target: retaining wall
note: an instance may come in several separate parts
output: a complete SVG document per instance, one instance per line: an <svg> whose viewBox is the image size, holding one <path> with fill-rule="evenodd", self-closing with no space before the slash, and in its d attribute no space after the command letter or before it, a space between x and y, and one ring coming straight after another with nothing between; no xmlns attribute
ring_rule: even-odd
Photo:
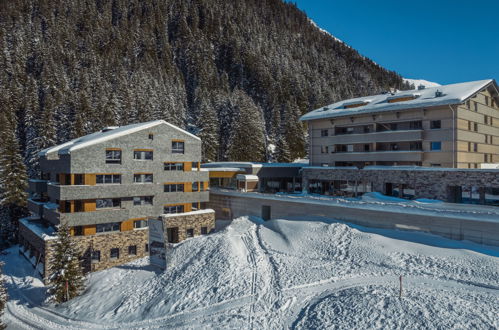
<svg viewBox="0 0 499 330"><path fill-rule="evenodd" d="M339 220L367 227L420 231L429 233L456 240L465 240L488 245L499 246L499 220L493 221L466 219L459 219L436 215L420 214L373 210L364 208L335 205L329 205L325 202L305 200L290 201L273 196L269 197L261 194L226 192L211 190L210 195L210 201L207 206L215 210L217 219L231 220L240 216L249 215L262 217L262 209L266 206L270 207L270 219L283 218L288 219L310 217L319 217Z"/></svg>

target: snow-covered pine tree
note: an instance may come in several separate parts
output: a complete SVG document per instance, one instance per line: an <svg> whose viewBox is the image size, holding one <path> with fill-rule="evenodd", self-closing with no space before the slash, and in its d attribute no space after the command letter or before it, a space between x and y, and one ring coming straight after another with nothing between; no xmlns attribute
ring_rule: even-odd
<svg viewBox="0 0 499 330"><path fill-rule="evenodd" d="M1 224L0 227L1 230L0 235L2 242L7 244L16 242L17 236L18 220L27 214L26 205L27 193L26 195L27 181L27 175L25 165L19 149L19 144L16 135L16 128L15 119L11 119L8 112L0 112L0 206L2 210L0 217Z"/></svg>
<svg viewBox="0 0 499 330"><path fill-rule="evenodd" d="M3 323L2 319L7 301L8 297L7 292L5 286L3 272L3 263L0 262L0 330L6 329L6 325Z"/></svg>
<svg viewBox="0 0 499 330"><path fill-rule="evenodd" d="M57 238L53 247L53 253L50 259L50 279L51 287L50 292L54 301L60 303L67 301L79 295L84 290L85 284L85 279L80 261L80 254L76 243L71 239L70 230L66 223L58 226Z"/></svg>

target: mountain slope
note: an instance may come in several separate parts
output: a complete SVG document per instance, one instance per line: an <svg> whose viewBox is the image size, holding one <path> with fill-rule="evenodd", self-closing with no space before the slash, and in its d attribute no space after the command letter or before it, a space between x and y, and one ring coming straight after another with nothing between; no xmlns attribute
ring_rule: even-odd
<svg viewBox="0 0 499 330"><path fill-rule="evenodd" d="M112 0L87 0L56 3L49 1L22 0L0 3L0 83L5 88L0 104L1 110L13 113L23 155L31 175L37 172L36 152L42 148L112 125L119 125L155 119L164 119L189 130L203 138L203 160L219 160L288 161L305 155L305 132L298 118L308 111L340 99L375 93L390 87L401 88L407 87L400 76L379 66L317 27L295 5L276 0L217 1L213 0L134 0L123 2ZM239 133L242 125L256 132L249 149ZM267 147L271 144L279 146L273 152Z"/></svg>

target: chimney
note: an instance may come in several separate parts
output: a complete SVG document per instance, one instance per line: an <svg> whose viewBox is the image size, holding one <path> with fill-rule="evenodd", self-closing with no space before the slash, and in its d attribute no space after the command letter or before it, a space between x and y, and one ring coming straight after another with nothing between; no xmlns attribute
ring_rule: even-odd
<svg viewBox="0 0 499 330"><path fill-rule="evenodd" d="M424 90L425 89L425 85L421 84L418 86L418 90Z"/></svg>
<svg viewBox="0 0 499 330"><path fill-rule="evenodd" d="M438 89L435 93L435 97L439 97L443 96L443 93L439 90Z"/></svg>

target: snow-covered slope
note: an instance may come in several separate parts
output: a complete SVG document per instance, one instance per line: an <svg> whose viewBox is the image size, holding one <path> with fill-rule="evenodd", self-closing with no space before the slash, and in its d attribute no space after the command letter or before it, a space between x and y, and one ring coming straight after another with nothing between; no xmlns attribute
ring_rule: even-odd
<svg viewBox="0 0 499 330"><path fill-rule="evenodd" d="M442 86L440 84L433 82L432 82L425 80L419 79L415 79L403 78L404 82L407 82L414 85L416 89L421 85L425 86L426 88Z"/></svg>
<svg viewBox="0 0 499 330"><path fill-rule="evenodd" d="M499 249L417 233L368 229L331 221L306 219L302 221L274 220L266 222L245 217L234 220L227 228L211 235L190 239L169 250L168 269L165 273L147 265L147 259L92 274L86 294L60 306L41 306L45 290L38 279L32 278L33 271L14 249L9 250L10 254L3 256L11 298L6 315L7 321L12 328L82 329L217 328L264 329L299 328L331 328L354 329L381 328L391 329L442 328L499 328L499 290ZM399 299L399 275L403 276L403 296Z"/></svg>

